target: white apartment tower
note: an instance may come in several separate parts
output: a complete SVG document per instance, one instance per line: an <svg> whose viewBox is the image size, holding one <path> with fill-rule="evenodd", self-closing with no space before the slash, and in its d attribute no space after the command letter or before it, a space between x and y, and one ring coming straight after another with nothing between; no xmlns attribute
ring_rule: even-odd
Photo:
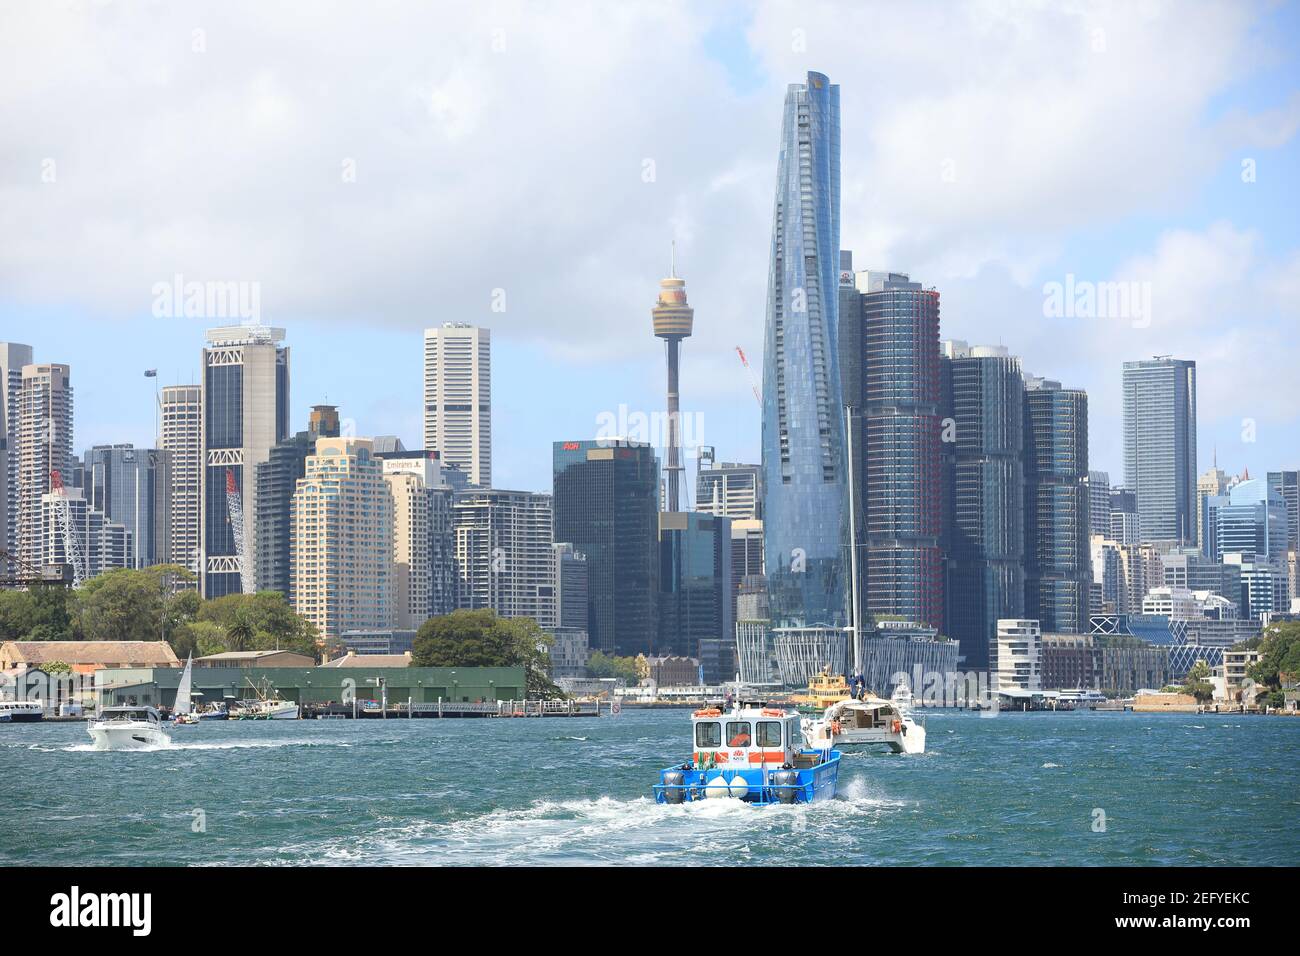
<svg viewBox="0 0 1300 956"><path fill-rule="evenodd" d="M435 496L440 495L441 476L438 462L432 453L397 453L382 458L382 472L393 502L393 598L395 610L395 626L400 629L418 629L434 612L436 544L434 539L435 525Z"/></svg>
<svg viewBox="0 0 1300 956"><path fill-rule="evenodd" d="M379 461L372 456L372 441L360 438L328 437L317 439L315 454L306 458L305 476L297 481L292 504L290 543L290 600L296 612L314 623L320 638L336 638L347 630L392 628L395 620L392 581L393 535L393 503Z"/></svg>
<svg viewBox="0 0 1300 956"><path fill-rule="evenodd" d="M187 567L197 575L199 569L202 442L202 420L201 385L174 385L162 388L160 395L160 426L159 447L171 453L171 479L168 491L170 519L170 555L173 562Z"/></svg>
<svg viewBox="0 0 1300 956"><path fill-rule="evenodd" d="M17 554L18 514L19 423L19 402L23 367L33 363L32 346L7 342L0 342L0 549Z"/></svg>
<svg viewBox="0 0 1300 956"><path fill-rule="evenodd" d="M61 364L30 364L22 367L19 398L18 435L17 556L32 565L41 565L44 551L41 538L42 498L51 488L51 472L69 473L72 461L73 398L69 366Z"/></svg>
<svg viewBox="0 0 1300 956"><path fill-rule="evenodd" d="M463 491L456 495L453 508L459 608L489 608L505 618L532 617L545 629L556 625L555 560L552 545L552 498L549 494L493 489Z"/></svg>
<svg viewBox="0 0 1300 956"><path fill-rule="evenodd" d="M443 463L457 466L471 483L484 487L491 487L491 363L490 330L458 322L424 330L424 447L438 452Z"/></svg>

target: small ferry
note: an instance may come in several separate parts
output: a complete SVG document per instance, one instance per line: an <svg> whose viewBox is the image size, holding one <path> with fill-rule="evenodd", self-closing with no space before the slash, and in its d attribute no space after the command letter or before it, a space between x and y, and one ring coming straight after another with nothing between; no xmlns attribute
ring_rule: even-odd
<svg viewBox="0 0 1300 956"><path fill-rule="evenodd" d="M853 698L852 689L844 676L838 674L832 675L830 666L826 665L820 672L813 677L809 684L807 693L793 695L791 699L802 714L819 715L823 714L826 708L841 701Z"/></svg>
<svg viewBox="0 0 1300 956"><path fill-rule="evenodd" d="M662 770L660 783L653 787L657 803L677 804L711 798L730 798L761 805L806 803L829 799L835 796L841 753L832 749L810 749L805 746L799 714L758 704L737 703L729 712L711 706L692 713L692 740L694 752L689 762Z"/></svg>
<svg viewBox="0 0 1300 956"><path fill-rule="evenodd" d="M44 707L38 699L29 701L0 701L0 722L33 722L42 720L44 716Z"/></svg>

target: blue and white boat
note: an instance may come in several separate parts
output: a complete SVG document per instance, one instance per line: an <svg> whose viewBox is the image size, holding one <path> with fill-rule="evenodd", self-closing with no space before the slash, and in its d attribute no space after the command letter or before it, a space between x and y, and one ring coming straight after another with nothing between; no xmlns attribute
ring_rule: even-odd
<svg viewBox="0 0 1300 956"><path fill-rule="evenodd" d="M806 803L829 799L835 796L841 754L835 749L810 749L805 746L800 717L796 712L739 703L729 713L713 707L695 711L692 717L693 758L689 762L662 770L660 782L653 789L658 803L676 804L710 798L731 798L762 805Z"/></svg>

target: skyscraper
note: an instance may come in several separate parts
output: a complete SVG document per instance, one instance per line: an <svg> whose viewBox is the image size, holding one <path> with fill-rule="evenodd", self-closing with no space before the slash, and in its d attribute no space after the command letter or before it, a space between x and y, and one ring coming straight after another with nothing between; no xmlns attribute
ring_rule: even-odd
<svg viewBox="0 0 1300 956"><path fill-rule="evenodd" d="M349 630L392 628L395 614L392 585L393 509L389 489L368 438L318 438L315 453L307 458L305 476L298 480L293 500L291 550L291 601L296 611L314 624L321 638L334 638Z"/></svg>
<svg viewBox="0 0 1300 956"><path fill-rule="evenodd" d="M570 543L587 557L590 648L620 655L655 654L658 637L659 548L658 539L658 463L651 445L619 439L553 443L554 541Z"/></svg>
<svg viewBox="0 0 1300 956"><path fill-rule="evenodd" d="M20 408L19 403L22 380L22 367L33 363L32 346L7 342L0 342L0 548L12 554L17 554L18 519L19 431Z"/></svg>
<svg viewBox="0 0 1300 956"><path fill-rule="evenodd" d="M51 488L51 471L68 472L72 463L73 396L69 366L61 364L28 364L21 369L18 429L18 516L17 555L33 566L43 562L43 550L41 538L42 498Z"/></svg>
<svg viewBox="0 0 1300 956"><path fill-rule="evenodd" d="M198 574L199 568L202 439L201 385L174 385L161 388L160 396L160 427L159 446L171 457L168 494L169 561L183 566Z"/></svg>
<svg viewBox="0 0 1300 956"><path fill-rule="evenodd" d="M702 512L741 520L761 518L762 492L762 468L758 465L726 462L720 463L708 462L707 467L702 460L696 482L695 509Z"/></svg>
<svg viewBox="0 0 1300 956"><path fill-rule="evenodd" d="M789 85L785 101L774 202L764 344L762 439L766 568L772 618L779 624L840 626L845 620L845 577L843 573L845 466L839 368L838 274L840 185L839 88L820 73L809 72L805 83Z"/></svg>
<svg viewBox="0 0 1300 956"><path fill-rule="evenodd" d="M254 589L256 578L256 465L268 459L272 448L288 436L289 382L289 348L276 344L284 338L284 330L262 326L233 326L209 330L201 358L203 379L202 406L202 459L200 547L200 585L203 596L213 598ZM238 541L234 526L242 520L242 537Z"/></svg>
<svg viewBox="0 0 1300 956"><path fill-rule="evenodd" d="M1088 397L1082 390L1061 388L1060 383L1030 376L1024 392L1026 605L1025 617L1039 621L1045 633L1084 633L1087 629L1091 578L1088 506Z"/></svg>
<svg viewBox="0 0 1300 956"><path fill-rule="evenodd" d="M556 612L554 582L555 557L552 545L552 498L548 494L483 488L458 492L453 501L453 526L456 544L456 566L458 577L458 607L465 609L492 608L501 618L532 618L545 628L555 627Z"/></svg>
<svg viewBox="0 0 1300 956"><path fill-rule="evenodd" d="M1288 533L1287 550L1300 552L1300 471L1295 470L1269 471L1266 476L1270 496L1277 496L1282 502L1287 518Z"/></svg>
<svg viewBox="0 0 1300 956"><path fill-rule="evenodd" d="M307 430L276 444L269 452L266 460L258 463L254 470L256 486L254 530L256 589L277 591L288 596L291 585L291 549L292 503L298 480L306 475L306 458L315 453L317 439L324 437L339 437L339 420L336 406L316 405L312 409Z"/></svg>
<svg viewBox="0 0 1300 956"><path fill-rule="evenodd" d="M1088 475L1090 534L1110 535L1110 526L1111 510L1110 506L1111 494L1110 482L1108 473L1103 471L1090 470Z"/></svg>
<svg viewBox="0 0 1300 956"><path fill-rule="evenodd" d="M944 626L944 570L941 546L943 493L940 448L941 373L939 340L940 296L903 274L868 271L851 272L850 254L844 253L845 279L840 290L844 400L854 408L851 421L855 466L858 544L859 598L864 616L890 615L943 630Z"/></svg>
<svg viewBox="0 0 1300 956"><path fill-rule="evenodd" d="M995 646L998 620L1024 617L1024 479L1023 378L1020 361L1001 347L969 347L963 342L943 343L943 417L950 421L953 441L941 442L944 465L944 543L947 556L946 599L947 635L957 641L967 669L986 670L990 646Z"/></svg>
<svg viewBox="0 0 1300 956"><path fill-rule="evenodd" d="M440 460L446 465L455 465L474 484L489 488L492 480L491 458L491 361L490 330L461 323L447 323L424 331L424 447L439 452Z"/></svg>
<svg viewBox="0 0 1300 956"><path fill-rule="evenodd" d="M660 555L660 593L658 655L706 657L706 643L725 640L729 644L734 643L734 628L731 557L731 519L695 512L664 512L659 517Z"/></svg>
<svg viewBox="0 0 1300 956"><path fill-rule="evenodd" d="M1207 499L1225 495L1229 487L1230 477L1221 469L1217 467L1217 453L1216 461L1212 468L1198 477L1196 491L1196 516L1197 542L1203 554L1208 555L1213 554L1215 545L1213 534L1207 533L1206 522Z"/></svg>
<svg viewBox="0 0 1300 956"><path fill-rule="evenodd" d="M122 524L130 533L132 550L129 559L130 567L141 568L167 562L169 551L168 501L170 485L170 453L160 449L137 449L129 444L93 446L85 455L85 489L90 508L101 512L108 521Z"/></svg>
<svg viewBox="0 0 1300 956"><path fill-rule="evenodd" d="M1123 363L1123 408L1125 487L1135 493L1141 538L1145 542L1194 543L1196 536L1196 362L1157 355L1154 359Z"/></svg>

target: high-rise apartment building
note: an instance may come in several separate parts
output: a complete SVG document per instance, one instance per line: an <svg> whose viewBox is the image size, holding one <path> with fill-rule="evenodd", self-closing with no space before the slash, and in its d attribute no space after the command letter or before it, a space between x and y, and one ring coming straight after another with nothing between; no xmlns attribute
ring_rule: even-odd
<svg viewBox="0 0 1300 956"><path fill-rule="evenodd" d="M433 498L441 484L436 456L431 452L394 452L381 455L383 473L393 501L393 591L397 628L409 630L418 629L433 613L435 547L432 534Z"/></svg>
<svg viewBox="0 0 1300 956"><path fill-rule="evenodd" d="M373 457L369 439L334 437L317 439L315 453L307 457L304 477L298 480L293 499L291 534L291 574L290 599L296 611L315 625L320 638L337 638L347 630L393 628L395 617L392 578L393 538L393 504L379 461Z"/></svg>
<svg viewBox="0 0 1300 956"><path fill-rule="evenodd" d="M1088 405L1085 391L1061 388L1059 383L1029 376L1024 394L1025 482L1025 544L1026 566L1025 616L1040 621L1043 630L1054 633L1083 633L1087 631L1091 579L1088 506Z"/></svg>
<svg viewBox="0 0 1300 956"><path fill-rule="evenodd" d="M30 364L22 367L19 397L18 440L17 555L29 564L40 565L43 559L41 539L42 497L51 490L52 471L68 472L72 464L73 395L69 366L62 364Z"/></svg>
<svg viewBox="0 0 1300 956"><path fill-rule="evenodd" d="M820 73L809 72L805 83L789 85L785 99L773 214L764 344L762 452L766 563L772 618L781 624L841 626L845 620L844 529L845 464L839 366L838 280L840 181L839 88Z"/></svg>
<svg viewBox="0 0 1300 956"><path fill-rule="evenodd" d="M102 512L90 507L81 488L67 487L42 494L38 519L38 564L72 564L72 559L66 548L66 535L59 515L65 504L76 546L80 553L84 578L88 580L110 570L130 567L134 548L130 531L122 523L109 521Z"/></svg>
<svg viewBox="0 0 1300 956"><path fill-rule="evenodd" d="M470 483L489 488L492 480L491 427L491 359L490 330L460 323L447 323L424 331L424 448L437 451L443 465L453 465L466 475Z"/></svg>
<svg viewBox="0 0 1300 956"><path fill-rule="evenodd" d="M659 571L658 516L659 467L653 448L646 444L618 439L553 443L554 541L570 543L587 558L589 605L590 647L610 655L657 654Z"/></svg>
<svg viewBox="0 0 1300 956"><path fill-rule="evenodd" d="M903 274L868 271L853 273L848 252L841 261L856 286L840 288L844 403L853 406L850 424L853 445L860 604L865 628L868 616L894 616L935 628L944 629L944 565L941 547L943 491L940 445L941 358L939 341L940 295Z"/></svg>
<svg viewBox="0 0 1300 956"><path fill-rule="evenodd" d="M458 577L458 607L464 609L490 608L505 618L533 618L545 629L556 626L555 581L555 557L552 545L552 496L540 493L484 488L459 492L453 500L453 526L456 544L455 558Z"/></svg>
<svg viewBox="0 0 1300 956"><path fill-rule="evenodd" d="M957 641L967 669L987 670L989 649L994 643L999 619L1020 618L1025 614L1023 377L1020 362L1003 347L979 346L972 348L961 342L943 342L943 417L950 427L951 441L941 442L944 470L944 547L946 554L946 634Z"/></svg>
<svg viewBox="0 0 1300 956"><path fill-rule="evenodd" d="M285 330L263 326L233 326L209 330L202 354L202 456L200 546L200 585L203 596L213 598L256 589L256 466L268 459L272 448L288 436L289 394L289 348L279 345Z"/></svg>
<svg viewBox="0 0 1300 956"><path fill-rule="evenodd" d="M1196 535L1196 362L1159 356L1154 359L1123 363L1123 411L1125 487L1135 493L1142 541L1151 542L1194 543Z"/></svg>
<svg viewBox="0 0 1300 956"><path fill-rule="evenodd" d="M188 568L197 575L199 571L202 462L202 387L198 385L174 385L161 388L159 396L160 424L159 447L168 454L170 470L167 492L168 532L168 561Z"/></svg>
<svg viewBox="0 0 1300 956"><path fill-rule="evenodd" d="M1111 528L1111 492L1109 474L1104 471L1090 470L1088 476L1090 533L1109 536Z"/></svg>
<svg viewBox="0 0 1300 956"><path fill-rule="evenodd" d="M306 458L315 453L316 443L320 437L340 437L339 417L335 406L318 405L313 407L309 417L308 429L276 444L269 452L266 460L258 463L254 470L256 486L254 535L257 590L273 590L288 595L290 591L292 503L298 480L306 475Z"/></svg>
<svg viewBox="0 0 1300 956"><path fill-rule="evenodd" d="M160 449L136 449L130 444L93 446L85 455L85 490L90 507L102 513L108 521L122 524L130 532L132 547L129 562L131 567L140 568L169 562L169 532L170 452Z"/></svg>
<svg viewBox="0 0 1300 956"><path fill-rule="evenodd" d="M20 399L23 366L33 364L32 346L8 342L0 342L0 548L12 554L18 554L17 540L19 523L18 510L19 441Z"/></svg>

